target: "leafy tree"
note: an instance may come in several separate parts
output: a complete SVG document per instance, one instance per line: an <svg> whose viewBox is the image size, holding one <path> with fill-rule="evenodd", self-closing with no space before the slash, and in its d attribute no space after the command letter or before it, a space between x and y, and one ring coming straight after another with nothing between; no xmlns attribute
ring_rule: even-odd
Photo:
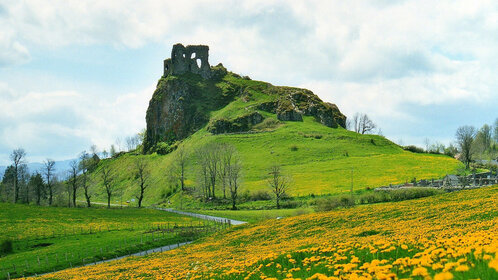
<svg viewBox="0 0 498 280"><path fill-rule="evenodd" d="M54 191L53 184L54 175L55 169L55 161L51 159L46 159L44 162L44 172L46 184L49 194L49 205L51 206L53 202Z"/></svg>
<svg viewBox="0 0 498 280"><path fill-rule="evenodd" d="M495 142L498 143L498 118L497 118L494 123L493 136Z"/></svg>
<svg viewBox="0 0 498 280"><path fill-rule="evenodd" d="M21 165L25 164L25 161L26 153L23 148L19 148L14 150L10 156L11 161L12 160L13 164L15 177L14 178L14 203L17 203L19 199L19 169Z"/></svg>
<svg viewBox="0 0 498 280"><path fill-rule="evenodd" d="M37 173L33 175L30 178L29 184L34 192L34 194L36 198L36 205L40 205L42 197L43 199L45 195L45 187L42 176L39 172L35 172Z"/></svg>
<svg viewBox="0 0 498 280"><path fill-rule="evenodd" d="M472 126L462 126L457 129L456 134L456 139L458 144L459 150L461 154L460 159L466 166L468 170L474 151L472 148L473 144L476 134L476 129Z"/></svg>
<svg viewBox="0 0 498 280"><path fill-rule="evenodd" d="M16 175L15 171L14 166L10 165L6 169L3 176L2 183L2 197L4 201L11 201L11 198L12 192L14 188L14 183Z"/></svg>
<svg viewBox="0 0 498 280"><path fill-rule="evenodd" d="M138 178L138 179L140 190L139 196L135 197L138 199L138 208L141 208L143 199L144 197L145 190L146 190L148 186L148 182L150 175L150 171L149 171L147 162L143 159L139 159L136 163L135 174L136 178Z"/></svg>
<svg viewBox="0 0 498 280"><path fill-rule="evenodd" d="M272 165L269 170L270 177L268 179L268 184L275 196L277 209L280 209L280 201L282 197L286 192L289 187L289 179L282 174L280 165Z"/></svg>
<svg viewBox="0 0 498 280"><path fill-rule="evenodd" d="M477 151L481 153L485 153L486 152L490 149L491 145L492 137L492 130L490 126L486 124L479 129L479 130L476 135L474 144Z"/></svg>

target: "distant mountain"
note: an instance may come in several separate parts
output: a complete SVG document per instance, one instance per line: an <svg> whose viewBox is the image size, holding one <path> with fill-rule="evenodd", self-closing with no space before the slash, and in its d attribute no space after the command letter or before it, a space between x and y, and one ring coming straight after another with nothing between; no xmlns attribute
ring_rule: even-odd
<svg viewBox="0 0 498 280"><path fill-rule="evenodd" d="M65 171L69 169L70 163L73 159L67 159L69 160L55 161L55 170L56 174L60 175L64 174ZM42 171L44 167L44 164L39 162L34 162L32 163L28 163L27 165L30 173L34 173L38 171ZM0 166L0 181L3 176L4 173L7 166Z"/></svg>

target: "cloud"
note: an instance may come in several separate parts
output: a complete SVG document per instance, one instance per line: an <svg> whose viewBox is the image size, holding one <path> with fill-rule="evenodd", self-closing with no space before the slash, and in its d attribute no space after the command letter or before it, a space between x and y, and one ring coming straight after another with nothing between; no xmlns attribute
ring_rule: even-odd
<svg viewBox="0 0 498 280"><path fill-rule="evenodd" d="M451 121L459 113L445 107L465 105L484 114L492 114L489 104L498 106L498 52L498 1L455 1L347 1L184 1L180 4L173 1L91 1L59 0L47 5L45 1L28 0L5 3L0 6L0 67L22 64L43 54L81 46L103 47L108 51L145 48L154 43L168 48L174 43L210 45L210 63L221 62L232 71L277 84L308 87L324 99L337 104L349 116L358 111L368 113L385 129L383 133L397 136L396 131L430 122L419 115L426 109L445 108L441 121ZM0 106L7 109L0 113L0 126L3 131L24 139L36 139L43 129L53 131L53 138L57 130L102 147L107 146L117 138L133 133L145 126L145 111L154 86L123 94L109 93L97 84L95 92L72 81L53 89L25 90L20 86L10 89L6 88L6 80L0 79ZM15 141L3 136L1 141L13 146ZM445 132L441 139L451 137Z"/></svg>
<svg viewBox="0 0 498 280"><path fill-rule="evenodd" d="M94 143L101 149L109 149L109 146L115 142L117 138L129 135L133 135L145 127L145 110L153 90L152 86L138 92L126 93L115 99L111 97L101 98L102 92L91 94L84 94L74 91L38 92L30 92L13 94L11 89L4 84L0 84L0 95L7 97L0 99L0 107L5 109L0 111L0 150L7 152L18 147L24 147L33 161L40 161L47 157L61 159L74 158L82 149L87 149ZM0 162L1 166L7 162Z"/></svg>

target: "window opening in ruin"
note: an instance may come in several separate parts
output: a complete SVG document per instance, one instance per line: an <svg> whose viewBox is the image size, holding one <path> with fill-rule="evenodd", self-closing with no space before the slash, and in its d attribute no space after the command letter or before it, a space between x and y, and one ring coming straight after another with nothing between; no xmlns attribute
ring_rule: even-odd
<svg viewBox="0 0 498 280"><path fill-rule="evenodd" d="M197 67L201 68L202 64L202 60L200 58L196 58L198 59L195 59Z"/></svg>

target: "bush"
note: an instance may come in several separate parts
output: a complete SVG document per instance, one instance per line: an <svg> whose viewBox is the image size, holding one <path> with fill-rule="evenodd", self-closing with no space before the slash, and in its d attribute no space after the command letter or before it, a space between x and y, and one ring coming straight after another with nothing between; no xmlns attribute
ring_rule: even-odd
<svg viewBox="0 0 498 280"><path fill-rule="evenodd" d="M292 145L290 148L291 151L297 151L298 149L299 148L295 145Z"/></svg>
<svg viewBox="0 0 498 280"><path fill-rule="evenodd" d="M413 145L408 145L410 146L404 146L403 149L414 153L425 153L424 149Z"/></svg>
<svg viewBox="0 0 498 280"><path fill-rule="evenodd" d="M154 146L153 151L160 155L165 155L171 152L172 150L171 146L164 142L159 142Z"/></svg>
<svg viewBox="0 0 498 280"><path fill-rule="evenodd" d="M265 191L261 190L254 192L250 194L250 200L254 201L261 200L270 200L272 199L272 195L269 193Z"/></svg>
<svg viewBox="0 0 498 280"><path fill-rule="evenodd" d="M284 209L293 209L301 207L303 205L298 201L292 200L289 200L285 201L281 201L280 203L280 207Z"/></svg>
<svg viewBox="0 0 498 280"><path fill-rule="evenodd" d="M353 198L349 196L337 196L339 197L334 197L324 198L317 200L316 206L316 210L319 211L328 211L342 207L344 208L351 207L355 205L355 202Z"/></svg>
<svg viewBox="0 0 498 280"><path fill-rule="evenodd" d="M0 241L0 255L6 255L13 252L13 244L12 240L8 239L7 239Z"/></svg>
<svg viewBox="0 0 498 280"><path fill-rule="evenodd" d="M265 118L261 123L256 126L255 127L255 128L260 129L272 129L277 127L281 122L276 119L272 118Z"/></svg>

